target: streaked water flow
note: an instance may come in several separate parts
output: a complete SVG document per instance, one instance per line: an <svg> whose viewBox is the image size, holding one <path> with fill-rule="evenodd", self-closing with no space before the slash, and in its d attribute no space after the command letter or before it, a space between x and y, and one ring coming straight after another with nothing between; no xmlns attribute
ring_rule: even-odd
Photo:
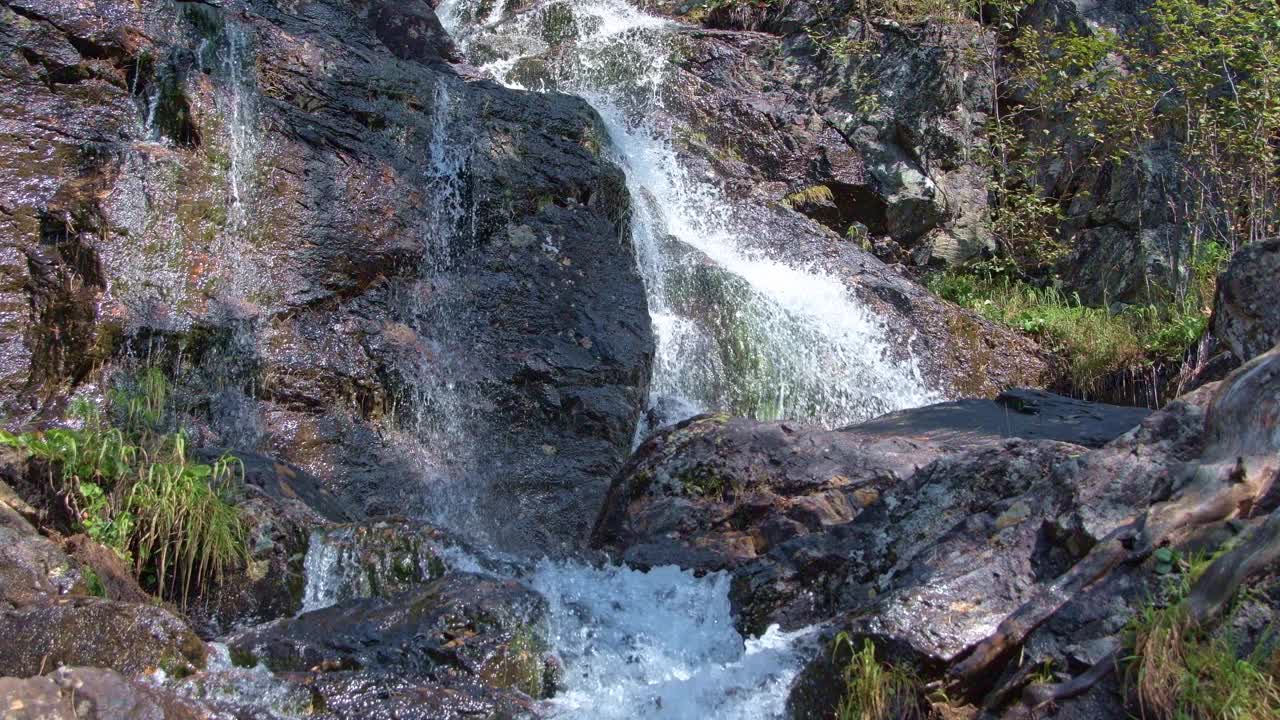
<svg viewBox="0 0 1280 720"><path fill-rule="evenodd" d="M444 0L438 12L472 59L508 86L539 90L551 89L579 94L597 109L608 127L616 159L626 172L634 208L632 234L654 324L657 347L652 402L659 420L667 423L704 410L762 418L807 420L834 427L938 399L911 360L899 360L885 327L851 296L841 281L813 268L797 266L766 252L760 230L737 221L734 207L712 180L692 177L675 151L662 100L676 29L673 23L647 15L622 0L558 0L510 17L495 15L490 5L472 0Z"/></svg>

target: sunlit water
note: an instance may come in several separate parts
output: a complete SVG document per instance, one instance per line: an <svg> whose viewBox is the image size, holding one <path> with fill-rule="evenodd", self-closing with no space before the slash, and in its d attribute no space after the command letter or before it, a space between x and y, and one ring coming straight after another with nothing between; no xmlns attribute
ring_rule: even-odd
<svg viewBox="0 0 1280 720"><path fill-rule="evenodd" d="M732 206L710 178L692 177L673 148L671 129L658 122L673 30L670 22L644 14L622 0L560 0L515 17L503 15L501 0L473 9L476 0L444 0L438 12L471 59L508 86L578 93L600 112L611 138L611 153L626 175L633 205L632 238L648 298L657 343L652 386L654 423L669 422L709 409L765 418L790 418L837 426L938 399L912 360L891 352L895 338L834 277L771 255L754 228L738 226ZM743 638L733 628L725 574L698 577L670 566L646 572L563 561L495 566L453 550L445 563L456 570L517 576L549 600L546 635L565 667L564 689L541 710L556 718L764 719L782 717L788 689L805 660L813 655L813 632L784 633L772 628L760 638ZM467 483L468 414L475 412L450 364L450 339L445 336L423 338L441 371L416 390L416 426L400 434L412 461L460 481L440 485L440 497L429 497L435 523L458 530L473 528L474 492ZM430 101L437 124L423 171L432 187L432 226L422 278L425 287L448 280L448 247L455 233L468 231L472 211L461 191L469 153L451 127L454 103L443 81ZM262 669L234 669L219 649L208 677L188 682L194 693L209 698L261 696L274 716L292 717L300 712L292 690ZM317 533L307 554L304 613L368 592L358 567ZM446 328L453 308L428 302L414 312ZM538 59L565 32L576 38L546 63ZM234 176L230 190L238 204L241 187Z"/></svg>
<svg viewBox="0 0 1280 720"><path fill-rule="evenodd" d="M785 633L774 627L759 638L743 639L732 626L728 597L729 579L718 573L699 578L677 568L665 567L646 572L616 567L593 568L579 563L545 560L523 570L518 563L484 562L455 547L444 553L445 562L454 570L510 577L514 574L548 599L547 639L565 667L565 689L542 707L546 716L565 719L626 720L637 718L760 720L782 716L787 690L804 660L811 651L812 631ZM366 570L360 564L335 561L342 551L328 544L328 535L314 534L307 562L306 610L319 609L354 596ZM259 682L259 676L246 674L246 678Z"/></svg>
<svg viewBox="0 0 1280 720"><path fill-rule="evenodd" d="M852 297L840 281L812 268L796 266L765 251L760 229L738 224L731 204L711 179L690 177L673 146L671 128L663 126L663 84L669 81L674 24L645 14L623 0L559 0L514 16L475 11L475 0L444 0L439 9L444 24L462 44L468 57L508 86L537 90L553 89L580 95L598 110L610 133L613 155L626 174L633 202L632 236L653 319L657 347L652 387L653 405L659 420L667 423L702 411L721 411L767 419L796 419L838 426L938 400L912 359L901 360L885 327ZM557 52L547 53L551 42L562 43Z"/></svg>

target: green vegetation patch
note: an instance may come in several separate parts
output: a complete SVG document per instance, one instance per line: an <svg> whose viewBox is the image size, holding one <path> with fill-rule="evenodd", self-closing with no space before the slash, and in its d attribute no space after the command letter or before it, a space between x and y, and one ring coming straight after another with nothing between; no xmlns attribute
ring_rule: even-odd
<svg viewBox="0 0 1280 720"><path fill-rule="evenodd" d="M850 658L843 670L844 691L836 710L836 720L915 720L924 716L922 710L922 682L911 669L877 660L875 645L868 639L864 639L861 648L857 648L848 634L841 632L835 639L832 650L833 658L844 652L850 653Z"/></svg>
<svg viewBox="0 0 1280 720"><path fill-rule="evenodd" d="M1028 333L1065 360L1073 385L1086 392L1096 390L1101 380L1121 370L1144 368L1161 361L1177 361L1201 338L1208 325L1214 293L1215 277L1226 255L1219 245L1207 244L1194 267L1195 277L1191 290L1179 299L1125 308L1119 312L1084 305L1077 296L1051 288L1041 288L1013 278L1007 267L988 262L932 274L925 283L936 294L993 321Z"/></svg>
<svg viewBox="0 0 1280 720"><path fill-rule="evenodd" d="M1258 651L1242 657L1224 626L1217 630L1193 623L1185 601L1194 582L1210 564L1207 558L1177 559L1166 549L1166 557L1156 557L1157 571L1168 575L1175 567L1181 571L1171 577L1174 582L1170 600L1162 604L1152 603L1142 607L1126 629L1125 682L1137 703L1141 717L1150 720L1273 720L1280 717L1280 656L1269 642L1258 643Z"/></svg>
<svg viewBox="0 0 1280 720"><path fill-rule="evenodd" d="M73 404L68 415L82 427L15 434L0 431L0 445L14 447L49 463L61 473L54 480L81 530L131 563L136 577L160 595L185 602L190 592L207 582L219 580L228 568L242 565L248 556L246 527L230 496L241 467L236 457L224 456L210 464L192 461L183 432L159 432L169 391L166 378L156 369L140 374L132 387L111 393L111 408L118 417L113 425L99 408L82 399Z"/></svg>

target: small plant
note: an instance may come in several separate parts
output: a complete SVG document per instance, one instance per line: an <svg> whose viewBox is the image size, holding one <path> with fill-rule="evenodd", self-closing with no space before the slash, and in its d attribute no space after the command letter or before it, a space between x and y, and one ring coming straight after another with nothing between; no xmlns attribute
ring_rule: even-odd
<svg viewBox="0 0 1280 720"><path fill-rule="evenodd" d="M1129 655L1125 660L1125 679L1136 700L1141 718L1148 720L1273 720L1280 717L1280 680L1274 673L1275 658L1255 655L1242 658L1227 633L1193 623L1185 601L1193 586L1214 559L1204 555L1183 556L1168 548L1160 548L1154 555L1156 573L1165 579L1168 598L1162 603L1151 602L1140 609L1124 631ZM1269 646L1266 642L1258 644L1261 650Z"/></svg>
<svg viewBox="0 0 1280 720"><path fill-rule="evenodd" d="M836 716L837 720L912 720L922 717L920 710L920 682L913 672L900 667L879 662L876 657L875 645L867 638L860 649L856 649L849 635L843 632L836 636L832 649L833 659L843 651L850 653L850 658L843 671L844 693L837 707Z"/></svg>
<svg viewBox="0 0 1280 720"><path fill-rule="evenodd" d="M829 204L834 202L834 195L827 185L814 185L790 194L783 198L782 204L791 209L803 208L807 206Z"/></svg>
<svg viewBox="0 0 1280 720"><path fill-rule="evenodd" d="M81 573L87 591L91 596L98 597L106 597L106 590L98 574L91 568L84 568Z"/></svg>
<svg viewBox="0 0 1280 720"><path fill-rule="evenodd" d="M209 464L193 462L189 457L186 438L181 432L163 433L156 429L162 421L168 392L167 380L156 370L141 373L132 389L111 392L112 406L122 427L110 426L101 410L85 400L74 402L68 414L80 423L80 429L53 429L16 435L0 431L0 444L20 449L60 470L55 483L81 530L132 563L135 575L161 594L186 602L189 592L247 558L247 536L239 511L230 503L229 492L241 467L238 460L226 455Z"/></svg>

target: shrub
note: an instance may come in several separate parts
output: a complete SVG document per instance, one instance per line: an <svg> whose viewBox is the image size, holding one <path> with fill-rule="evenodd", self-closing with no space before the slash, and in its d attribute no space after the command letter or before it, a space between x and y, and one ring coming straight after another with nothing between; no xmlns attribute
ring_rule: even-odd
<svg viewBox="0 0 1280 720"><path fill-rule="evenodd" d="M1273 0L1156 0L1147 11L1145 26L1123 36L1101 28L1080 28L1064 31L1006 25L1008 52L992 63L992 74L1001 84L990 137L993 164L992 227L1003 248L1028 271L1042 270L1059 260L1067 248L1048 240L1055 234L1053 213L1072 198L1054 197L1038 181L1039 168L1050 162L1076 163L1080 168L1135 162L1160 127L1179 144L1174 175L1179 186L1168 208L1182 229L1181 245L1189 254L1171 259L1192 277L1201 258L1280 232L1280 8ZM1169 287L1179 298L1194 286Z"/></svg>
<svg viewBox="0 0 1280 720"><path fill-rule="evenodd" d="M239 468L238 460L228 455L208 464L191 461L184 434L158 432L168 391L163 375L152 370L139 376L136 390L112 392L112 408L119 415L121 427L113 427L95 405L83 400L74 403L68 415L79 422L80 429L52 429L15 435L0 431L0 444L17 448L47 462L61 473L54 481L82 531L132 562L134 573L158 594L186 602L189 592L210 580L219 580L226 570L247 558L246 530L238 509L231 504L229 495Z"/></svg>

